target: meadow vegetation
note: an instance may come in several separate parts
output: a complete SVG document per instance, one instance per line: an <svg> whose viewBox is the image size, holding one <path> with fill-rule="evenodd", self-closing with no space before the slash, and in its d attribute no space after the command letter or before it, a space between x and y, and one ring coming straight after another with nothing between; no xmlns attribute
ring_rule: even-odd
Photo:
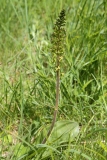
<svg viewBox="0 0 107 160"><path fill-rule="evenodd" d="M107 160L107 78L106 80L107 72L107 4L106 0L59 0L28 0L21 1L15 0L0 0L0 160L6 159L7 160L65 160ZM51 48L51 36L53 33L53 29L56 19L63 8L65 10L66 18L66 25L65 23L66 34L63 59L61 62L60 70L61 74L60 85L60 96L59 107L56 124L53 133L45 144L41 143L46 136L52 121L56 96L56 66L54 57ZM55 139L56 129L61 138ZM65 133L62 137L61 133Z"/></svg>

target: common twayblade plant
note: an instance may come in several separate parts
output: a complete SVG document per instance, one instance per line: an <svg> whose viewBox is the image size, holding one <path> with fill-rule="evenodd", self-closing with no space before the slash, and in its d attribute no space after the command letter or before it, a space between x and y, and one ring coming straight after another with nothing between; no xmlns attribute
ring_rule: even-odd
<svg viewBox="0 0 107 160"><path fill-rule="evenodd" d="M52 46L51 50L54 58L55 58L56 68L55 70L56 74L56 100L54 109L54 113L52 122L49 130L46 137L44 138L42 142L43 144L46 143L46 142L52 131L56 121L58 110L59 101L60 89L60 64L63 58L65 45L65 38L66 34L65 29L65 10L63 9L60 13L60 14L57 20L56 21L51 39Z"/></svg>

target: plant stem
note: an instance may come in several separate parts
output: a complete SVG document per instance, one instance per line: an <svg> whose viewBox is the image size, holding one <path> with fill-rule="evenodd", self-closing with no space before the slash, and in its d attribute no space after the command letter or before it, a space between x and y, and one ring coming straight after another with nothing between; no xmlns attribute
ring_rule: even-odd
<svg viewBox="0 0 107 160"><path fill-rule="evenodd" d="M46 137L43 139L42 144L45 144L52 131L56 121L58 110L59 101L59 97L60 93L59 94L60 90L60 57L61 56L57 55L56 60L56 100L54 113L52 122L49 130Z"/></svg>

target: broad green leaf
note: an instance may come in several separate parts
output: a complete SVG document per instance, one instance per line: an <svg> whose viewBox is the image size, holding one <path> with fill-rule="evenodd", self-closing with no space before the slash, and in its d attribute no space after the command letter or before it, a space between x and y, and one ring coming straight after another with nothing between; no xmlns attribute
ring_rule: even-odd
<svg viewBox="0 0 107 160"><path fill-rule="evenodd" d="M53 147L57 149L58 145L59 147L61 143L68 143L72 142L77 135L78 135L79 131L79 127L78 123L73 121L67 120L60 120L62 121L57 121L51 135L48 140L48 144L51 144L51 146L55 146ZM42 159L45 159L49 157L53 152L53 150L51 150L48 148L44 153L42 157Z"/></svg>
<svg viewBox="0 0 107 160"><path fill-rule="evenodd" d="M74 138L78 135L79 131L79 126L77 122L75 122L68 120L60 120L62 121L57 121L51 135L48 140L49 143L54 143L55 145L55 142L58 144L66 142L70 142L74 140Z"/></svg>

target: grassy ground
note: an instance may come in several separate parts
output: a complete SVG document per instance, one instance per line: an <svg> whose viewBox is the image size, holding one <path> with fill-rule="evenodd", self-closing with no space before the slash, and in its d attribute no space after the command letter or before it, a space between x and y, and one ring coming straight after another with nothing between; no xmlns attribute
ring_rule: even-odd
<svg viewBox="0 0 107 160"><path fill-rule="evenodd" d="M13 160L36 160L40 159L53 160L59 159L64 160L106 160L107 158L107 85L106 87L107 82L106 78L107 72L107 9L107 4L106 0L102 0L98 1L94 0L63 0L59 1L43 0L17 1L19 0L0 0L0 159ZM55 66L52 54L49 45L54 23L62 8L64 8L66 12L66 49L61 68L61 91L58 117L57 120L69 120L79 122L80 132L72 142L56 144L47 143L47 145L41 144L43 137L43 131L47 124L49 126L52 120L55 102Z"/></svg>

